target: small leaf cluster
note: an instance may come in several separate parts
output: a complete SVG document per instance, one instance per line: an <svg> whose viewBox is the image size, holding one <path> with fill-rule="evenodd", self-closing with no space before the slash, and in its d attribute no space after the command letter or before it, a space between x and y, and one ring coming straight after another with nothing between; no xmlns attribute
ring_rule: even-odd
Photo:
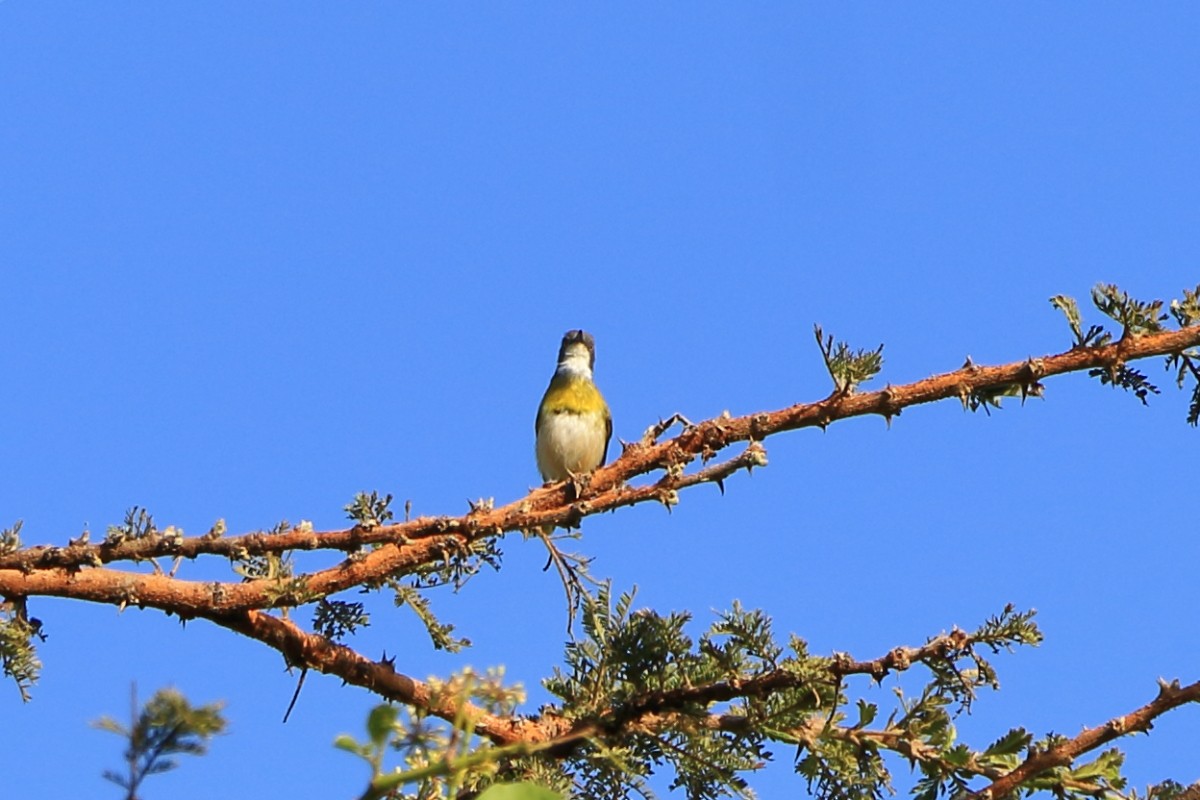
<svg viewBox="0 0 1200 800"><path fill-rule="evenodd" d="M356 632L358 628L368 626L370 622L369 615L365 612L363 603L327 599L323 598L317 602L313 615L313 627L315 632L335 642L340 642L343 638Z"/></svg>
<svg viewBox="0 0 1200 800"><path fill-rule="evenodd" d="M377 527L386 524L393 519L394 515L389 507L393 499L393 495L389 493L381 497L376 491L372 490L369 494L362 492L357 493L353 501L344 507L347 516L357 524L365 528Z"/></svg>
<svg viewBox="0 0 1200 800"><path fill-rule="evenodd" d="M1200 324L1200 284L1194 289L1184 289L1183 298L1172 300L1169 306L1170 315L1163 312L1163 300L1143 301L1133 298L1113 284L1101 283L1092 289L1091 296L1094 305L1104 314L1122 326L1122 338L1165 331L1163 323L1172 316L1181 328ZM1100 380L1102 384L1121 388L1134 394L1143 404L1147 404L1149 395L1161 393L1159 388L1142 372L1117 360L1109 366L1090 370L1088 375ZM1074 335L1076 348L1099 347L1109 345L1114 337L1100 325L1092 325L1084 332L1080 313L1076 300L1064 295L1056 295L1049 301L1063 312ZM1200 424L1200 354L1189 351L1168 354L1165 367L1177 370L1176 382L1181 390L1190 376L1195 381L1186 421L1193 426Z"/></svg>
<svg viewBox="0 0 1200 800"><path fill-rule="evenodd" d="M964 410L976 412L982 408L989 417L991 408L1002 409L1002 399L1006 397L1020 397L1022 405L1028 397L1042 397L1045 389L1038 379L1044 372L1043 364L1031 358L1026 363L1020 380L1012 383L987 386L978 386L970 388L965 384L960 385L959 394ZM962 368L968 370L976 368L969 356Z"/></svg>
<svg viewBox="0 0 1200 800"><path fill-rule="evenodd" d="M1191 396L1187 418L1187 422L1194 427L1200 424L1200 365L1200 356L1190 356L1186 354L1171 358L1178 358L1178 368L1177 385L1182 389L1188 374L1195 380L1195 385ZM1174 366L1173 362L1169 362L1168 366Z"/></svg>
<svg viewBox="0 0 1200 800"><path fill-rule="evenodd" d="M105 778L127 790L129 797L136 797L138 788L146 777L175 769L179 765L173 756L206 754L209 740L225 730L226 722L222 712L222 702L195 707L176 689L166 688L158 691L139 711L128 727L107 716L94 721L93 727L120 735L128 742L125 753L126 768L125 775L111 769L102 773Z"/></svg>
<svg viewBox="0 0 1200 800"><path fill-rule="evenodd" d="M432 610L431 603L418 587L391 580L390 585L394 592L394 603L398 607L407 605L414 612L425 627L435 649L451 652L458 652L471 645L471 641L466 638L457 638L453 636L455 625L441 621Z"/></svg>
<svg viewBox="0 0 1200 800"><path fill-rule="evenodd" d="M1082 329L1082 318L1076 301L1068 295L1056 295L1050 298L1050 303L1063 312L1075 337L1075 347L1093 347L1104 346L1111 342L1112 336L1100 325L1090 325L1086 333Z"/></svg>
<svg viewBox="0 0 1200 800"><path fill-rule="evenodd" d="M1032 739L1032 735L1020 727L1009 731L983 750L976 753L964 744L956 744L952 741L934 757L928 757L920 763L919 769L922 774L914 788L914 800L937 800L940 796L963 794L971 791L971 781L981 775L993 778L1010 771L1019 765Z"/></svg>
<svg viewBox="0 0 1200 800"><path fill-rule="evenodd" d="M1145 301L1137 300L1113 284L1100 283L1091 290L1091 299L1097 309L1122 326L1122 337L1142 335L1164 331L1163 323L1169 316L1161 310L1164 304L1162 300ZM1076 347L1093 347L1106 345L1112 341L1112 335L1101 326L1091 324L1086 333L1082 331L1082 319L1075 299L1065 295L1057 295L1049 299L1052 304L1063 312L1076 338ZM1195 292L1185 290L1184 302L1176 301L1171 302L1172 312L1183 327L1195 323L1186 321L1195 317L1196 299Z"/></svg>
<svg viewBox="0 0 1200 800"><path fill-rule="evenodd" d="M915 697L909 698L898 688L894 690L898 702L882 726L873 730L869 727L879 715L879 706L861 699L857 702L857 722L848 727L839 724L847 718L839 709L819 726L814 718L800 736L796 770L808 780L809 789L818 797L873 799L894 793L890 771L883 757L886 750L896 752L924 769L939 762L955 741L956 733L949 707L955 702L954 694L938 689L943 680L935 678Z"/></svg>
<svg viewBox="0 0 1200 800"><path fill-rule="evenodd" d="M1187 327L1200 324L1200 284L1194 289L1184 289L1184 298L1172 300L1169 306L1169 311L1180 327Z"/></svg>
<svg viewBox="0 0 1200 800"><path fill-rule="evenodd" d="M1102 385L1109 385L1132 392L1144 405L1148 405L1148 395L1153 394L1161 394L1160 389L1143 373L1125 364L1119 364L1112 368L1106 369L1100 368L1089 370L1088 375L1099 379Z"/></svg>
<svg viewBox="0 0 1200 800"><path fill-rule="evenodd" d="M926 660L925 664L932 674L931 690L933 694L947 698L956 704L960 710L969 710L979 688L999 689L999 682L994 666L978 651L985 646L994 654L1004 650L1011 651L1015 645L1036 646L1042 642L1043 635L1034 621L1036 610L1018 611L1010 603L999 615L991 617L965 641L970 642L964 646L950 645L935 659Z"/></svg>
<svg viewBox="0 0 1200 800"><path fill-rule="evenodd" d="M1094 305L1104 314L1122 325L1123 336L1155 333L1163 330L1162 322L1168 318L1162 311L1163 302L1159 300L1149 301L1140 301L1133 298L1113 284L1100 283L1092 289L1091 294Z"/></svg>
<svg viewBox="0 0 1200 800"><path fill-rule="evenodd" d="M346 733L336 738L334 746L365 760L371 771L370 784L363 798L387 797L399 800L431 800L461 796L465 792L473 793L494 782L506 780L502 772L503 764L530 752L529 745L498 747L475 736L467 709L472 706L491 714L510 715L525 699L523 688L504 686L502 670L490 670L482 675L468 668L445 681L431 680L432 705L458 707L460 712L451 723L436 719L421 709L404 705L382 704L371 711L367 720L367 740L361 741ZM390 753L398 753L402 766L386 770L383 763Z"/></svg>
<svg viewBox="0 0 1200 800"><path fill-rule="evenodd" d="M1188 423L1194 426L1200 425L1200 352L1192 351L1171 354L1167 359L1167 370L1176 369L1176 386L1182 390L1189 377L1195 382L1192 392L1187 419ZM1170 305L1170 312L1181 327L1200 325L1200 284L1193 290L1185 290L1183 300L1173 300Z"/></svg>
<svg viewBox="0 0 1200 800"><path fill-rule="evenodd" d="M1127 785L1127 779L1120 774L1124 763L1124 754L1115 748L1103 751L1089 761L1072 766L1062 766L1049 769L1030 779L1025 785L1030 792L1041 790L1051 792L1064 800L1088 800L1092 798L1112 796L1119 797ZM1065 744L1066 738L1057 734L1051 734L1035 742L1025 742L1023 755L1028 756L1047 751ZM1013 759L1012 768L1017 765L1021 759Z"/></svg>
<svg viewBox="0 0 1200 800"><path fill-rule="evenodd" d="M41 631L41 621L28 617L23 597L12 601L0 602L0 667L5 675L13 680L24 702L31 700L30 689L40 676L41 664L33 641L35 637L44 640L45 636Z"/></svg>
<svg viewBox="0 0 1200 800"><path fill-rule="evenodd" d="M157 534L152 515L144 508L134 506L127 510L122 524L108 526L104 540L105 544L116 545L127 541L144 539Z"/></svg>
<svg viewBox="0 0 1200 800"><path fill-rule="evenodd" d="M991 408L1002 409L1002 399L1006 397L1021 397L1023 401L1025 397L1032 393L1040 394L1040 390L1036 392L1032 392L1018 384L1005 384L998 386L982 386L962 393L961 398L964 409L976 412L982 408L989 417Z"/></svg>
<svg viewBox="0 0 1200 800"><path fill-rule="evenodd" d="M292 577L294 571L291 554L266 553L261 555L246 556L234 562L233 567L234 572L241 576L244 581L267 580L282 582Z"/></svg>
<svg viewBox="0 0 1200 800"><path fill-rule="evenodd" d="M648 609L633 611L634 592L623 593L613 600L610 584L603 584L595 595L584 598L581 621L585 638L568 642L566 649L566 672L556 667L552 676L544 682L547 689L563 701L563 714L571 718L580 718L598 714L642 696L647 691L663 691L681 684L681 678L692 673L703 656L692 653L693 641L683 630L692 617L687 613L673 613L663 617Z"/></svg>
<svg viewBox="0 0 1200 800"><path fill-rule="evenodd" d="M881 371L883 363L882 352L883 344L874 350L862 349L853 350L847 343L835 340L832 334L826 336L820 325L814 325L814 333L827 369L835 384L835 394L850 394L861 384L869 380Z"/></svg>
<svg viewBox="0 0 1200 800"><path fill-rule="evenodd" d="M21 548L21 544L20 531L24 522L18 519L13 525L0 532L0 555L4 555L15 552Z"/></svg>
<svg viewBox="0 0 1200 800"><path fill-rule="evenodd" d="M469 580L481 572L485 566L497 571L501 568L503 554L496 538L483 537L464 542L457 538L446 538L443 543L440 561L422 564L416 573L413 584L416 588L425 589L441 586L452 586L455 592L462 589Z"/></svg>
<svg viewBox="0 0 1200 800"><path fill-rule="evenodd" d="M449 585L456 593L486 566L498 571L501 565L502 555L496 540L491 538L473 539L465 543L456 538L446 538L442 552L442 561L422 565L415 574L404 580L389 577L383 584L393 591L393 600L396 607L409 606L425 627L435 648L452 652L458 652L471 645L470 639L453 637L455 625L441 621L434 612L426 594L426 590Z"/></svg>
<svg viewBox="0 0 1200 800"><path fill-rule="evenodd" d="M304 576L296 576L292 552L277 553L269 552L258 555L250 555L243 550L240 556L233 560L233 570L245 581L269 581L270 585L264 588L264 592L274 607L300 606L317 598L308 588ZM284 519L268 531L263 531L260 535L269 536L279 535L295 530L311 530L311 523L303 520L295 526Z"/></svg>

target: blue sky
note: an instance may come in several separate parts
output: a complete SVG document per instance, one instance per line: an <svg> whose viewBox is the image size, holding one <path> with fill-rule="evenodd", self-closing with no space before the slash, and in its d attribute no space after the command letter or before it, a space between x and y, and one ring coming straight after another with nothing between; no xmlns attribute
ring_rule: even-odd
<svg viewBox="0 0 1200 800"><path fill-rule="evenodd" d="M135 503L193 534L224 517L234 533L269 527L282 518L337 528L355 491L377 489L413 501L414 513L463 513L468 496L513 500L536 482L531 423L564 330L583 326L597 337L597 377L624 440L677 410L695 420L819 399L830 389L810 333L814 322L862 347L885 343L885 381L902 384L974 359L989 364L1066 349L1070 333L1046 298L1112 280L1140 297L1171 297L1200 281L1199 7L1191 3L953 6L934 4L566 4L68 3L0 2L0 298L4 299L0 407L0 523L23 519L28 543L61 543L88 526L98 533ZM774 612L779 632L807 637L814 650L872 657L956 625L972 627L1010 602L1039 609L1046 645L997 660L1004 689L960 721L964 737L981 746L1014 725L1069 734L1150 700L1158 676L1196 681L1197 539L1184 509L1194 503L1196 431L1184 425L1185 396L1168 390L1149 407L1074 375L1048 383L1047 399L978 417L949 404L909 410L891 426L863 419L767 441L771 467L730 481L724 499L708 486L687 492L672 516L649 506L587 520L581 548L597 557L594 569L660 611L691 608L704 625L735 599ZM86 722L125 710L131 680L144 695L170 683L198 702L226 699L232 727L205 758L146 784L145 797L351 796L363 786L360 764L329 746L337 733L360 730L372 697L311 675L291 723L278 724L295 684L275 653L197 621L184 628L155 614L41 599L31 605L48 629L44 676L30 705L0 690L8 736L0 767L12 796L118 796L98 775L119 764L121 743ZM412 619L380 597L358 648L418 677L498 664L533 690L562 654L562 594L538 547L506 539L504 569L434 603L476 646L460 657L430 653ZM1200 712L1182 709L1127 746L1133 781L1195 780ZM752 780L766 799L798 790L784 764ZM182 576L210 580L222 568L186 565Z"/></svg>

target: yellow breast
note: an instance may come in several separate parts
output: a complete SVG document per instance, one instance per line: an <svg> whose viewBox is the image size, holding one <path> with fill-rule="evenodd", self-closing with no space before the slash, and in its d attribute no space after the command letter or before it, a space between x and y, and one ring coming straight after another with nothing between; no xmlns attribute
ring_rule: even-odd
<svg viewBox="0 0 1200 800"><path fill-rule="evenodd" d="M592 382L579 378L556 376L547 390L536 420L536 454L539 471L545 481L555 481L590 472L604 463L611 430L611 421L608 408L600 392Z"/></svg>

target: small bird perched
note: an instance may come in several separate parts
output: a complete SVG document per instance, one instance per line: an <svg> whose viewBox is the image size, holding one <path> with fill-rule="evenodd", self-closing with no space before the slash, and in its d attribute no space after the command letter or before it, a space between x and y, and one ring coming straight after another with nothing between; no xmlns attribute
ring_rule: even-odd
<svg viewBox="0 0 1200 800"><path fill-rule="evenodd" d="M551 482L569 479L592 471L605 463L612 430L611 414L603 397L593 381L595 349L593 336L581 330L567 331L562 340L556 370L542 399L535 422L537 466L545 482Z"/></svg>

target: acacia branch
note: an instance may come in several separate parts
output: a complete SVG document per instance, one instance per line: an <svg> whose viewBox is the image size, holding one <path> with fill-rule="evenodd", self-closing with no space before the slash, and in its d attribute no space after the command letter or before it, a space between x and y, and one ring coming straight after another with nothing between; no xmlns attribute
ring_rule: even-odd
<svg viewBox="0 0 1200 800"><path fill-rule="evenodd" d="M186 617L202 617L270 645L295 664L330 673L391 698L423 708L444 719L454 719L459 707L439 707L427 685L395 672L389 662L373 662L349 649L257 609L300 602L441 565L475 540L548 525L577 525L584 516L652 500L671 506L679 489L703 483L719 484L738 471L767 463L759 441L778 433L873 413L891 418L907 407L1013 385L1035 388L1045 376L1118 365L1130 360L1179 352L1200 343L1200 325L1127 339L1101 347L1080 347L1055 355L990 368L973 365L912 383L863 394L836 393L821 401L737 417L725 415L689 426L672 439L656 443L653 435L627 446L620 458L591 474L581 486L561 482L535 489L523 498L497 508L481 505L462 517L423 517L397 524L319 532L295 529L275 534L256 533L233 537L204 536L170 540L157 535L126 542L26 548L0 557L0 595L11 598L51 595L119 605L150 606ZM132 573L94 565L120 561L139 561L163 556L190 557L214 555L238 559L293 550L334 549L352 553L340 565L290 580L297 590L281 593L279 581L217 582L190 581L163 574ZM778 669L747 680L648 695L609 717L604 726L696 703L708 703L783 689L796 678ZM566 721L549 715L536 722L522 718L502 719L471 709L477 732L495 742L544 741L572 734ZM936 654L930 649L950 646L939 637L923 648L903 648L868 663L834 659L832 675L870 674L876 678ZM706 460L739 441L751 444L736 457L686 474L683 467L698 457ZM627 485L630 478L664 469L661 479L639 486Z"/></svg>
<svg viewBox="0 0 1200 800"><path fill-rule="evenodd" d="M347 683L365 688L381 697L413 706L451 723L466 718L476 733L500 745L544 740L535 722L519 716L503 717L492 714L458 697L442 696L429 684L396 671L391 659L373 661L347 647L318 634L306 632L290 621L261 611L251 610L220 614L215 613L202 615L214 623L263 643L281 653L289 665L335 675Z"/></svg>
<svg viewBox="0 0 1200 800"><path fill-rule="evenodd" d="M1028 781L1047 771L1062 767L1068 767L1082 754L1098 748L1118 738L1137 732L1149 733L1154 719L1175 708L1189 702L1200 702L1200 681L1182 688L1177 681L1170 684L1160 680L1160 691L1155 699L1131 713L1116 717L1097 727L1086 729L1074 738L1045 750L1031 752L1022 764L971 796L979 800L992 800L1006 797Z"/></svg>
<svg viewBox="0 0 1200 800"><path fill-rule="evenodd" d="M650 692L594 718L573 722L546 709L537 717L494 715L459 699L439 697L429 684L396 671L390 658L374 662L350 648L315 633L306 632L290 621L258 610L205 614L198 616L258 641L281 653L289 665L335 675L346 683L359 686L388 699L417 707L451 723L465 715L474 732L498 745L558 743L562 748L572 748L592 736L618 734L632 726L654 726L654 722L670 719L689 706L703 705L745 697L759 697L805 684L805 678L783 669L774 669L752 677L668 691ZM921 647L897 647L875 660L855 661L841 654L830 660L831 679L862 673L878 680L891 671L904 671L913 665L947 657L951 652L965 650L977 641L973 635L957 630L935 637Z"/></svg>
<svg viewBox="0 0 1200 800"><path fill-rule="evenodd" d="M736 731L744 729L748 720L744 715L691 713L687 709L742 697L759 697L805 684L803 677L779 668L751 677L698 686L646 693L596 717L572 722L551 712L537 717L493 715L458 698L439 696L429 684L397 672L390 660L373 661L320 635L306 632L288 620L252 610L204 616L215 623L257 640L281 652L289 664L328 673L387 698L411 705L449 722L466 718L475 732L500 746L531 744L553 757L565 757L590 738L677 727L683 721L714 729ZM990 767L967 770L994 782L972 796L981 800L1003 798L1046 771L1068 766L1081 755L1130 733L1150 731L1154 718L1189 702L1200 702L1200 681L1184 687L1162 683L1158 697L1136 711L1113 719L1048 750L1032 752L1022 764L1005 775ZM829 671L833 679L858 674L878 680L890 672L907 670L915 664L948 658L979 643L978 637L957 629L934 638L921 647L900 646L877 658L861 662L839 654L830 660ZM800 739L823 731L850 741L866 740L915 760L942 763L935 753L907 739L902 732L830 728L821 720L819 730L792 731Z"/></svg>
<svg viewBox="0 0 1200 800"><path fill-rule="evenodd" d="M780 691L811 685L812 678L778 667L755 675L700 685L645 692L595 716L573 722L557 715L548 715L539 722L544 737L578 743L587 737L599 735L617 737L636 729L655 729L686 716L715 727L746 725L745 716L710 714L696 711L717 703L742 698L761 698ZM829 660L828 669L831 685L850 675L869 675L878 682L890 672L903 672L914 665L952 658L954 653L963 653L980 641L979 637L958 629L935 637L921 647L900 646L873 660L858 661L839 653Z"/></svg>
<svg viewBox="0 0 1200 800"><path fill-rule="evenodd" d="M994 367L972 365L901 386L860 394L836 393L821 401L737 417L725 415L688 427L672 439L657 443L651 438L627 445L621 457L594 472L581 488L564 482L535 489L522 498L497 508L481 506L460 517L422 517L402 523L319 532L295 529L275 534L255 533L232 537L204 536L170 540L156 535L122 543L74 544L67 547L30 547L0 557L0 595L11 597L46 594L116 604L135 602L187 615L199 615L204 608L231 611L294 604L296 597L281 596L276 581L210 583L96 568L97 564L167 557L224 556L235 559L294 550L331 549L352 553L337 566L302 576L305 601L439 565L477 539L550 525L575 526L586 516L650 500L672 505L677 490L701 483L721 484L736 471L767 463L759 441L771 435L806 427L825 427L833 421L874 413L890 419L912 406L1013 385L1031 387L1047 376L1098 368L1111 369L1130 360L1175 353L1200 344L1200 325L1125 339L1102 347L1076 347L1063 353ZM682 468L698 457L706 460L737 442L752 443L739 457L686 474ZM636 487L626 484L630 479L660 469L666 472L660 480ZM364 555L365 545L378 546Z"/></svg>
<svg viewBox="0 0 1200 800"><path fill-rule="evenodd" d="M626 703L606 721L606 726L614 727L647 714L683 709L690 705L707 705L743 697L761 697L785 689L801 687L810 683L812 678L782 668L770 670L752 677L669 690L648 692ZM843 654L837 654L830 660L829 671L832 680L837 681L846 676L858 674L869 675L878 682L889 673L905 671L915 664L950 658L952 653L965 651L977 641L976 636L955 628L951 633L938 635L921 647L904 646L895 648L885 655L869 661L856 661Z"/></svg>

